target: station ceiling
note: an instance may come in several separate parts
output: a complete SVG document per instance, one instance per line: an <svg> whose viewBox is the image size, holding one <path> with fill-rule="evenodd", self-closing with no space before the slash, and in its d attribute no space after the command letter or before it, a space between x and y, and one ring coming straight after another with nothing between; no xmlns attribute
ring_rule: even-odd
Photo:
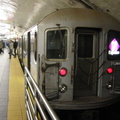
<svg viewBox="0 0 120 120"><path fill-rule="evenodd" d="M69 7L76 8L82 8L95 9L106 12L107 13L114 17L119 21L120 21L120 10L119 8L120 4L120 0L0 0L0 36L4 36L7 32L11 32L8 34L12 34L13 31L19 35L20 35L29 28L36 24L37 23L43 18L52 12L53 12L60 9L67 8L71 8Z"/></svg>

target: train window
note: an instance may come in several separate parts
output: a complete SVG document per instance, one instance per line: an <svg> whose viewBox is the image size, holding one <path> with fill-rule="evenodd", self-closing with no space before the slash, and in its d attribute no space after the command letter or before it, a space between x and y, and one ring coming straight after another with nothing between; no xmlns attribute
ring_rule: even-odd
<svg viewBox="0 0 120 120"><path fill-rule="evenodd" d="M34 49L33 47L34 53L34 58L36 62L37 60L37 32L35 32L34 37L34 47L33 45Z"/></svg>
<svg viewBox="0 0 120 120"><path fill-rule="evenodd" d="M93 57L93 34L78 34L78 58L85 57L83 58L87 57L85 58L89 58Z"/></svg>
<svg viewBox="0 0 120 120"><path fill-rule="evenodd" d="M47 51L46 55L47 59L65 59L66 58L67 48L67 30L62 30L64 29L60 30L56 30L48 31L47 34L47 48L46 53Z"/></svg>
<svg viewBox="0 0 120 120"><path fill-rule="evenodd" d="M107 56L108 60L120 60L120 32L112 30L111 29L108 33L107 42Z"/></svg>

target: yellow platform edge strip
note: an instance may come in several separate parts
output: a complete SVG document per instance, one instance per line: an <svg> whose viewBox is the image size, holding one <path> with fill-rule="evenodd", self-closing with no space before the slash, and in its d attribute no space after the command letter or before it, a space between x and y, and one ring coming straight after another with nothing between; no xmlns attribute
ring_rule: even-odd
<svg viewBox="0 0 120 120"><path fill-rule="evenodd" d="M9 88L8 103L8 116L7 120L27 120L26 116L25 105L25 101L24 97L25 99L24 95L25 97L24 90L24 75L19 62L18 58L12 58L10 62L10 71L9 84Z"/></svg>

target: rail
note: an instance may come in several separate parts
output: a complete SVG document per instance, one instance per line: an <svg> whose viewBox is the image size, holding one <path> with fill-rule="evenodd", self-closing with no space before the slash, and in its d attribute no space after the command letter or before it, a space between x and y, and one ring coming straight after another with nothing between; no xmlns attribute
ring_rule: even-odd
<svg viewBox="0 0 120 120"><path fill-rule="evenodd" d="M52 109L43 93L42 92L38 87L36 83L30 73L28 69L27 68L26 66L25 69L25 103L27 116L28 120L51 120L49 119L56 120L60 120L59 118L53 109Z"/></svg>

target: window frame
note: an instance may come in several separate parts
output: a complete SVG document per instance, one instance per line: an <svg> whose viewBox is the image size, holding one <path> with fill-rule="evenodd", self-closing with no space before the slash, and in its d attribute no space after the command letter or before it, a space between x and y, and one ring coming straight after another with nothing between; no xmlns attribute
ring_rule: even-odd
<svg viewBox="0 0 120 120"><path fill-rule="evenodd" d="M68 57L68 41L69 37L68 39L69 35L69 31L68 28L64 27L59 27L61 28L56 27L58 28L49 28L45 30L45 48L44 46L45 50L44 49L45 53L45 59L48 61L60 61L58 62L66 61L66 60ZM66 56L64 59L55 59L57 58L53 59L49 58L51 59L47 58L47 33L50 31L55 31L56 30L66 30L67 32L66 46L66 52L65 50L66 54L65 52Z"/></svg>

